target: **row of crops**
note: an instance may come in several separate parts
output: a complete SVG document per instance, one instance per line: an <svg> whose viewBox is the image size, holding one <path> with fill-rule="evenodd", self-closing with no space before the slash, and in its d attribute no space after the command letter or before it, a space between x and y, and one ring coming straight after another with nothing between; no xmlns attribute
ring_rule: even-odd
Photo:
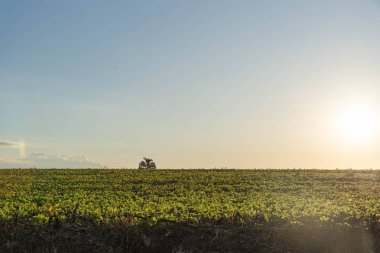
<svg viewBox="0 0 380 253"><path fill-rule="evenodd" d="M0 220L22 219L37 224L47 224L53 217L60 220L73 220L77 217L86 217L100 223L137 217L154 223L161 220L198 223L207 220L237 219L241 221L262 221L281 220L297 223L313 220L351 225L380 219L380 171L344 171L269 170L162 170L152 171L130 170L21 170L0 170Z"/></svg>

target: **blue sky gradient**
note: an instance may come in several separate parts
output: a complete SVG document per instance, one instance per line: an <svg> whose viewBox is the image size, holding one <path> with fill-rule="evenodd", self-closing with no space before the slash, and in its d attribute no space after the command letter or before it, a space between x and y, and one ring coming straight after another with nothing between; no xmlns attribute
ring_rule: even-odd
<svg viewBox="0 0 380 253"><path fill-rule="evenodd" d="M142 156L150 156L155 159L159 167L174 168L219 167L223 166L244 168L263 167L282 168L303 167L314 168L359 167L363 168L380 167L380 161L375 152L380 145L376 134L371 143L352 150L347 148L330 128L332 116L344 104L364 101L377 108L380 94L380 1L99 1L0 1L0 140L12 142L26 141L26 157L20 158L15 149L0 146L0 167L44 165L35 157L67 157L88 157L90 166L95 165L136 167ZM72 158L68 166L75 166Z"/></svg>

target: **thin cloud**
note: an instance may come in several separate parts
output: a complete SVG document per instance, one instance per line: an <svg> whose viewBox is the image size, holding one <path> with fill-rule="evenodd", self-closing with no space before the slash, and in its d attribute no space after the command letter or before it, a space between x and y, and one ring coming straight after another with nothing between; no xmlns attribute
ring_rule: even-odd
<svg viewBox="0 0 380 253"><path fill-rule="evenodd" d="M16 147L21 145L21 143L14 142L8 141L0 141L0 146L11 146Z"/></svg>
<svg viewBox="0 0 380 253"><path fill-rule="evenodd" d="M41 153L33 152L28 157L12 160L3 159L2 161L0 158L0 168L30 168L34 167L41 168L100 168L103 166L99 163L90 160L85 156L79 156L57 155L53 154Z"/></svg>

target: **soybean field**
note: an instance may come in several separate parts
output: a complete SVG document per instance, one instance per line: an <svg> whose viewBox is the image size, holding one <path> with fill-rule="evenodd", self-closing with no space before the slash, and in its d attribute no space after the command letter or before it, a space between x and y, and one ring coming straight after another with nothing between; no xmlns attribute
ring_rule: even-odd
<svg viewBox="0 0 380 253"><path fill-rule="evenodd" d="M380 252L380 171L332 170L157 170L147 171L127 169L123 170L98 169L65 170L45 169L10 169L0 171L0 252L7 252L335 252Z"/></svg>

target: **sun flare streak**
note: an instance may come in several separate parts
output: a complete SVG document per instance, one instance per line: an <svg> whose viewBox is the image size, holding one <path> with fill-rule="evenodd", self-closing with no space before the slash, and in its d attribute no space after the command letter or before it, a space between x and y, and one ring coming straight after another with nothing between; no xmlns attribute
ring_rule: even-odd
<svg viewBox="0 0 380 253"><path fill-rule="evenodd" d="M19 156L21 159L25 158L26 150L26 144L23 140L19 142Z"/></svg>

